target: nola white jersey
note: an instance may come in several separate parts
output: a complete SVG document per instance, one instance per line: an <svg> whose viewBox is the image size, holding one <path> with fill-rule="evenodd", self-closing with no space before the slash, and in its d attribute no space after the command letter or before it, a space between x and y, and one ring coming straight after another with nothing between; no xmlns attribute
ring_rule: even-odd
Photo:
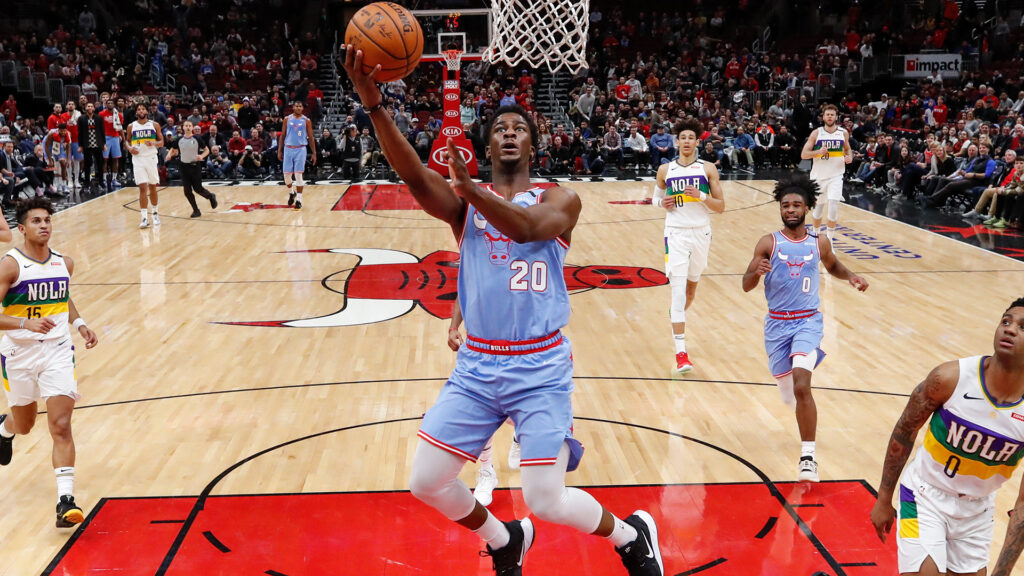
<svg viewBox="0 0 1024 576"><path fill-rule="evenodd" d="M6 255L12 257L18 266L18 280L11 285L2 301L4 315L20 318L50 318L56 326L44 335L24 329L7 330L2 338L14 340L45 340L71 337L68 325L70 275L62 256L51 250L49 258L44 261L36 261L23 254L18 248L8 251Z"/></svg>
<svg viewBox="0 0 1024 576"><path fill-rule="evenodd" d="M979 498L993 493L1010 478L1024 455L1024 400L1009 404L1000 404L991 397L985 385L983 366L986 356L976 356L959 360L960 374L954 394L931 416L922 448L918 450L912 466L920 479L950 493Z"/></svg>
<svg viewBox="0 0 1024 576"><path fill-rule="evenodd" d="M128 132L129 145L138 147L138 152L137 157L156 157L158 152L158 136L156 126L151 120L147 120L145 123L133 122L129 125ZM153 142L152 146L146 145L147 142Z"/></svg>
<svg viewBox="0 0 1024 576"><path fill-rule="evenodd" d="M710 197L711 192L704 161L698 159L691 163L684 165L677 160L670 163L665 177L666 187L665 195L675 199L675 209L666 212L665 227L692 228L704 227L710 225L710 211L702 200L684 195L684 190L691 186ZM656 189L655 196L655 202L661 202Z"/></svg>
<svg viewBox="0 0 1024 576"><path fill-rule="evenodd" d="M817 128L817 137L813 147L816 154L825 149L829 151L828 158L820 158L816 155L812 160L811 178L817 180L824 180L843 175L845 168L844 148L847 136L844 129L837 126L833 132L828 132L824 126Z"/></svg>

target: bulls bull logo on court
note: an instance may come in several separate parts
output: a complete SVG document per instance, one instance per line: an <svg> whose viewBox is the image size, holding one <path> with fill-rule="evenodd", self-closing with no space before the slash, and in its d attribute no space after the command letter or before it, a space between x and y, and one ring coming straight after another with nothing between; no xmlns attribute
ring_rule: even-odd
<svg viewBox="0 0 1024 576"><path fill-rule="evenodd" d="M348 272L344 293L346 299L343 307L335 313L319 317L289 320L227 322L217 322L230 325L276 327L330 327L353 326L387 321L405 315L418 306L437 318L447 319L451 317L457 295L457 285L459 254L451 251L435 251L420 259L411 254L397 250L364 248L338 248L294 251L289 253L341 254L357 256L360 260L354 268L337 272L323 279L324 287L338 275ZM580 292L595 289L620 289L654 287L667 284L667 279L662 272L649 268L625 266L599 265L581 266L565 265L562 270L569 291Z"/></svg>

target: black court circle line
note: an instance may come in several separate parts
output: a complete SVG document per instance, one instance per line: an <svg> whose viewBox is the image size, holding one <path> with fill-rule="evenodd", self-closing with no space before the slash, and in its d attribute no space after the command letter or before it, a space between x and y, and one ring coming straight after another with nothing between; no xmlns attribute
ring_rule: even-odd
<svg viewBox="0 0 1024 576"><path fill-rule="evenodd" d="M619 421L581 416L574 416L574 420L624 426L659 433L698 444L718 452L737 461L757 476L823 558L836 572L837 576L845 576L842 565L836 560L803 520L770 478L756 466L742 457L728 450L706 441L682 434L645 425ZM211 480L202 490L164 558L155 576L165 575L198 515L205 507L206 501L219 483L237 469L259 457L282 448L308 440L337 433L375 426L422 420L422 415L353 425L315 433L290 440L254 453L228 467Z"/></svg>
<svg viewBox="0 0 1024 576"><path fill-rule="evenodd" d="M97 404L76 406L74 410L80 410L159 401L228 394L336 386L389 383L434 382L445 382L449 377L402 378L394 378L370 380L342 381L284 385L188 393L108 402ZM702 383L766 387L776 387L777 383L702 379L691 378L588 376L575 376L573 380L640 382L677 383ZM817 391L842 392L901 398L908 398L911 394L894 392L827 387L813 387ZM47 414L46 410L41 410L38 415Z"/></svg>

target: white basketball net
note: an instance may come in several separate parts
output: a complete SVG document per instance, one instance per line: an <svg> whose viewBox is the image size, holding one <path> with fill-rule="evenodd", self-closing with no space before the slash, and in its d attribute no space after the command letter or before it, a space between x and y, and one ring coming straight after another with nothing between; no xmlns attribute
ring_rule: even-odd
<svg viewBox="0 0 1024 576"><path fill-rule="evenodd" d="M444 50L442 54L446 63L447 70L452 71L458 71L460 70L462 50Z"/></svg>
<svg viewBox="0 0 1024 576"><path fill-rule="evenodd" d="M504 62L512 66L524 61L535 69L544 65L553 73L564 66L573 72L588 67L585 52L589 29L589 0L492 0L492 36L490 46L484 51L483 59L492 62Z"/></svg>

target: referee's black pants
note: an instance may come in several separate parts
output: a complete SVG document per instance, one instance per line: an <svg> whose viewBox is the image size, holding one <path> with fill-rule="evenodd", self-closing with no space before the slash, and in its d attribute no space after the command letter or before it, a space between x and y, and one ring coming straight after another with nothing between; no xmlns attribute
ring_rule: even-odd
<svg viewBox="0 0 1024 576"><path fill-rule="evenodd" d="M195 213L199 211L193 191L208 200L212 201L213 195L202 186L201 169L201 165L198 163L181 163L180 168L180 172L185 196Z"/></svg>

